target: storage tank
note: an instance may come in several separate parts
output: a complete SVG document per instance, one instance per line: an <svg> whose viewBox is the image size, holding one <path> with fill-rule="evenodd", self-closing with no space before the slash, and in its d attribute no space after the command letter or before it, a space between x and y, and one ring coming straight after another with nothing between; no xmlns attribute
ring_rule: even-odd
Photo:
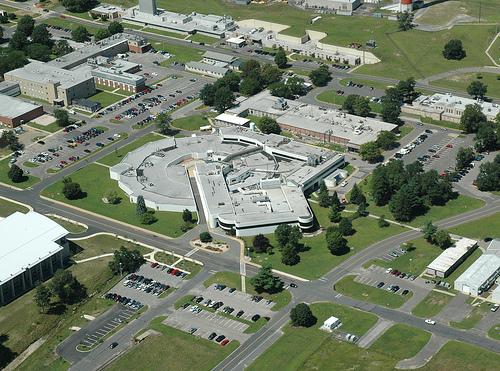
<svg viewBox="0 0 500 371"><path fill-rule="evenodd" d="M413 0L400 0L400 11L403 12L411 12L413 9Z"/></svg>

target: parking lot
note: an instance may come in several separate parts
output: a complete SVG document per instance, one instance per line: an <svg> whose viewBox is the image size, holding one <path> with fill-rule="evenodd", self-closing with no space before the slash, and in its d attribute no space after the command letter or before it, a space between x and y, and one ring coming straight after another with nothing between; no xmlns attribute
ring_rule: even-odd
<svg viewBox="0 0 500 371"><path fill-rule="evenodd" d="M227 340L235 339L241 342L245 341L251 335L243 333L251 323L255 322L261 318L270 318L274 313L271 309L274 303L257 296L247 294L232 288L214 284L207 288L200 286L193 289L189 293L195 295L194 299L169 315L165 322L172 326L191 333L196 336L207 338L214 332L217 336L210 340L216 340L218 336L223 335Z"/></svg>

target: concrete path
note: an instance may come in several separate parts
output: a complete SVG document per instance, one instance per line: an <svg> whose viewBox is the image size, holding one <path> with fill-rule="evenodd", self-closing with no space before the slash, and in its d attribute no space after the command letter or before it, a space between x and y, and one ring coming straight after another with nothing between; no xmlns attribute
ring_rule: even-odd
<svg viewBox="0 0 500 371"><path fill-rule="evenodd" d="M362 336L357 345L361 348L367 348L372 345L373 342L377 339L390 327L394 324L392 321L381 319L379 319L375 326L370 329L366 334Z"/></svg>
<svg viewBox="0 0 500 371"><path fill-rule="evenodd" d="M491 73L496 74L500 73L500 68L492 66L487 66L483 67L471 67L463 68L452 70L426 77L426 78L418 80L418 83L425 84L429 84L430 82L461 74L470 73Z"/></svg>
<svg viewBox="0 0 500 371"><path fill-rule="evenodd" d="M104 254L88 258L80 260L75 260L75 263L79 264L98 259L105 257L113 256L115 254L111 253L108 253Z"/></svg>
<svg viewBox="0 0 500 371"><path fill-rule="evenodd" d="M466 316L472 309L472 306L466 304L468 297L465 295L458 293L443 309L439 314L435 316L435 319L440 322L447 324L451 321L458 322L463 320Z"/></svg>
<svg viewBox="0 0 500 371"><path fill-rule="evenodd" d="M432 335L429 341L414 357L407 359L399 361L396 366L397 369L414 369L419 368L425 365L442 347L448 340L448 339L432 334Z"/></svg>

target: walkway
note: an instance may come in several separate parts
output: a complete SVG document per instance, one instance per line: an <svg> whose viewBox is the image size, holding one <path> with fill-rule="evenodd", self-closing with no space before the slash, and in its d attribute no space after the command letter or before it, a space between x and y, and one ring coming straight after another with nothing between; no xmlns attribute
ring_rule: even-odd
<svg viewBox="0 0 500 371"><path fill-rule="evenodd" d="M448 340L448 339L442 337L434 334L432 334L430 339L426 345L415 356L411 358L399 361L396 366L397 369L414 369L419 368L423 366L428 363L433 356L437 353Z"/></svg>
<svg viewBox="0 0 500 371"><path fill-rule="evenodd" d="M368 348L390 327L395 323L391 321L383 319L379 319L375 326L370 329L365 335L363 335L357 345L361 348Z"/></svg>

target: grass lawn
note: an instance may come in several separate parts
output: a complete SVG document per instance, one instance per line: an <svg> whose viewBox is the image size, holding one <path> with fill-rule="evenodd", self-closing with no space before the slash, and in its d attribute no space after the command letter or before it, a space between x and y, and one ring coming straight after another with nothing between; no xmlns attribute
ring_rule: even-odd
<svg viewBox="0 0 500 371"><path fill-rule="evenodd" d="M193 42L204 43L205 45L209 45L214 43L219 39L208 36L200 34L195 34L190 37L189 36L189 40L192 40Z"/></svg>
<svg viewBox="0 0 500 371"><path fill-rule="evenodd" d="M51 219L62 226L63 227L71 234L80 234L86 231L87 229L85 227L75 223L70 222L60 218L53 216L47 216Z"/></svg>
<svg viewBox="0 0 500 371"><path fill-rule="evenodd" d="M486 237L496 238L500 238L500 213L472 221L450 229L448 231L452 233L471 238L478 239L483 239Z"/></svg>
<svg viewBox="0 0 500 371"><path fill-rule="evenodd" d="M341 106L344 102L346 99L347 95L342 96L337 94L335 90L329 90L316 95L316 99L320 101L337 105ZM372 112L379 113L381 112L381 104L372 102L369 103Z"/></svg>
<svg viewBox="0 0 500 371"><path fill-rule="evenodd" d="M371 263L387 268L391 268L399 270L399 271L414 275L419 275L426 269L427 265L437 257L442 251L440 248L427 242L423 237L409 242L414 244L415 249L406 253L395 259L389 262L378 259L373 260ZM403 250L406 247L402 246Z"/></svg>
<svg viewBox="0 0 500 371"><path fill-rule="evenodd" d="M300 262L293 266L284 265L281 261L281 254L278 250L278 245L273 234L267 235L273 248L270 253L253 254L252 260L256 263L261 264L268 261L275 269L309 279L318 279L330 270L348 258L374 243L396 234L406 232L406 228L394 225L384 228L378 227L378 221L373 218L358 218L353 221L353 228L357 231L354 235L346 237L350 249L349 253L339 256L332 255L326 247L325 232L313 237L303 238L301 242L306 246L305 250L300 253ZM326 228L330 223L328 217L328 209L322 208L317 204L311 202L310 205L319 223ZM243 239L247 247L251 245L253 238L247 237Z"/></svg>
<svg viewBox="0 0 500 371"><path fill-rule="evenodd" d="M384 90L393 85L391 85L386 83L375 81L360 79L354 79L346 78L341 80L340 79L340 84L344 86L347 86L348 82L351 81L357 84L361 84L366 86Z"/></svg>
<svg viewBox="0 0 500 371"><path fill-rule="evenodd" d="M136 205L128 201L128 197L118 186L116 181L110 179L109 174L109 169L103 166L96 164L90 164L90 165L77 171L71 175L72 180L80 184L83 191L87 193L86 197L78 200L67 200L62 193L62 181L56 182L43 190L42 194L47 197L114 219L150 230L154 232L173 237L182 235L180 228L183 223L181 216L182 213L170 212L156 212L155 215L158 220L154 223L150 225L142 225L139 221L136 215ZM102 202L102 198L108 191L116 191L122 199L120 203L116 205L106 204Z"/></svg>
<svg viewBox="0 0 500 371"><path fill-rule="evenodd" d="M9 168L10 170L9 163L11 157L7 157L0 161L0 182L24 189L28 188L32 186L40 181L40 179L31 175L24 176L24 181L17 183L13 182L8 176Z"/></svg>
<svg viewBox="0 0 500 371"><path fill-rule="evenodd" d="M141 245L126 241L107 235L99 235L82 241L86 242L82 245L81 241L71 242L81 247L81 249L76 248L77 253L73 256L74 260L81 260L113 252L123 246L124 247L131 250L139 250L142 255L152 252L152 250Z"/></svg>
<svg viewBox="0 0 500 371"><path fill-rule="evenodd" d="M440 313L443 308L453 299L453 296L434 291L432 291L412 310L412 314L413 314L419 317L426 318L430 318Z"/></svg>
<svg viewBox="0 0 500 371"><path fill-rule="evenodd" d="M202 51L184 46L177 45L173 45L166 42L151 42L155 49L159 50L163 50L168 52L173 55L164 61L161 65L167 66L174 62L185 63L192 61L199 61L202 57L203 51Z"/></svg>
<svg viewBox="0 0 500 371"><path fill-rule="evenodd" d="M500 341L500 323L491 327L489 331L488 332L488 336L493 339L498 340Z"/></svg>
<svg viewBox="0 0 500 371"><path fill-rule="evenodd" d="M360 367L359 362L366 362L360 358L350 364L346 359L350 357L357 358L357 354L353 354L357 346L333 340L330 333L319 330L319 326L329 317L333 314L342 321L341 331L352 333L359 337L366 333L376 323L377 319L375 315L336 304L326 302L310 304L310 308L317 319L316 325L309 328L297 328L287 324L284 328L284 334L247 369L253 371L270 370L297 370L308 369L325 370L332 369L332 359L335 363L335 369L341 370L346 369L367 369Z"/></svg>
<svg viewBox="0 0 500 371"><path fill-rule="evenodd" d="M73 12L66 10L65 13L67 13L69 15L87 20L94 21L100 21L100 19L93 19L89 14L87 11L81 12Z"/></svg>
<svg viewBox="0 0 500 371"><path fill-rule="evenodd" d="M166 36L180 39L184 39L187 35L169 31L157 29L152 27L146 27L141 31L148 32L164 36Z"/></svg>
<svg viewBox="0 0 500 371"><path fill-rule="evenodd" d="M194 115L196 116L191 116L180 118L175 120L171 123L172 127L183 130L194 131L199 131L200 127L210 125L209 121L207 120L206 115Z"/></svg>
<svg viewBox="0 0 500 371"><path fill-rule="evenodd" d="M288 290L284 290L280 292L275 294L261 293L257 293L253 287L250 282L249 277L246 277L246 293L253 295L260 295L266 300L273 300L275 303L271 310L276 311L286 306L291 300L291 295ZM204 282L204 286L207 287L215 283L224 284L229 287L233 287L240 291L241 291L241 275L231 272L217 272Z"/></svg>
<svg viewBox="0 0 500 371"><path fill-rule="evenodd" d="M412 296L411 293L405 296L390 292L384 289L379 289L375 287L359 283L354 281L355 276L349 275L338 281L334 286L335 290L339 292L355 299L373 303L390 308L399 308Z"/></svg>
<svg viewBox="0 0 500 371"><path fill-rule="evenodd" d="M448 128L458 130L460 130L459 125L459 124L447 121L441 120L436 120L428 117L424 117L420 116L420 121L424 123L434 125L440 127Z"/></svg>
<svg viewBox="0 0 500 371"><path fill-rule="evenodd" d="M410 358L416 355L427 343L430 339L431 335L430 333L404 324L396 324L388 329L385 333L372 344L369 349L376 352L382 353L400 360Z"/></svg>
<svg viewBox="0 0 500 371"><path fill-rule="evenodd" d="M54 122L50 124L46 125L40 125L33 122L29 122L28 124L30 127L52 133L56 132L64 128L58 126L57 122Z"/></svg>
<svg viewBox="0 0 500 371"><path fill-rule="evenodd" d="M437 354L433 356L429 362L423 367L417 370L422 371L452 371L461 370L459 371L497 370L500 363L500 355L482 348L456 341L450 341L445 344Z"/></svg>
<svg viewBox="0 0 500 371"><path fill-rule="evenodd" d="M489 313L490 307L487 302L482 304L475 306L469 314L460 322L450 321L450 325L457 328L461 329L466 330L472 329L485 315Z"/></svg>
<svg viewBox="0 0 500 371"><path fill-rule="evenodd" d="M81 24L74 21L74 20L70 18L66 18L65 16L61 16L59 17L50 17L43 20L43 23L51 25L53 25L72 30L79 26ZM99 28L91 26L90 26L86 24L85 26L88 32L92 34L96 34L95 33Z"/></svg>
<svg viewBox="0 0 500 371"><path fill-rule="evenodd" d="M23 370L58 370L66 369L70 366L55 354L55 347L70 334L69 326L82 326L86 321L80 317L84 314L97 315L101 313L112 305L110 301L100 298L100 294L106 291L118 281L118 277L113 276L108 267L109 257L88 263L74 265L68 268L87 289L88 293L94 293L93 297L80 304L69 306L62 313L52 312L45 314L40 313L33 301L34 289L21 297L5 306L0 308L0 326L2 333L8 336L8 340L2 344L15 352L20 353L41 336L47 335L49 340L29 357L18 369ZM83 249L94 243L94 237L86 240L78 241L78 245Z"/></svg>
<svg viewBox="0 0 500 371"><path fill-rule="evenodd" d="M161 323L165 317L159 317L151 321L150 328L157 331L162 335L156 336L150 336L114 362L110 366L107 370L123 370L131 367L139 367L145 370L165 370L165 365L168 365L168 369L177 370L209 370L213 368L237 348L240 344L236 341L231 341L227 346L223 347L213 341L197 337L180 330L165 325Z"/></svg>
<svg viewBox="0 0 500 371"><path fill-rule="evenodd" d="M202 268L202 266L193 262L186 260L183 259L174 267L179 268L190 272L190 274L184 279L189 279L195 276Z"/></svg>
<svg viewBox="0 0 500 371"><path fill-rule="evenodd" d="M500 74L486 73L467 73L465 74L455 75L444 79L432 81L432 85L456 90L466 92L467 87L469 86L472 81L479 81L486 85L488 90L486 96L491 97L500 98Z"/></svg>
<svg viewBox="0 0 500 371"><path fill-rule="evenodd" d="M121 22L122 26L126 29L141 30L145 27L142 25L135 24L127 22Z"/></svg>
<svg viewBox="0 0 500 371"><path fill-rule="evenodd" d="M90 100L95 102L99 102L101 104L102 108L104 108L117 102L123 99L124 99L124 97L107 91L99 91L94 95L88 98Z"/></svg>
<svg viewBox="0 0 500 371"><path fill-rule="evenodd" d="M164 137L154 133L149 133L136 140L122 147L118 148L113 152L99 160L99 162L106 165L111 166L118 164L123 158L127 154L132 151L138 148L147 143L158 140L165 139Z"/></svg>
<svg viewBox="0 0 500 371"><path fill-rule="evenodd" d="M398 138L399 140L403 138L414 130L414 127L410 125L406 125L406 124L400 127L399 126L399 131Z"/></svg>
<svg viewBox="0 0 500 371"><path fill-rule="evenodd" d="M24 213L26 213L30 210L25 207L16 203L5 200L1 198L0 199L0 217L6 217L12 214L17 211Z"/></svg>
<svg viewBox="0 0 500 371"><path fill-rule="evenodd" d="M171 254L164 252L155 252L154 257L155 260L161 263L165 264L170 265L179 260L180 259Z"/></svg>

